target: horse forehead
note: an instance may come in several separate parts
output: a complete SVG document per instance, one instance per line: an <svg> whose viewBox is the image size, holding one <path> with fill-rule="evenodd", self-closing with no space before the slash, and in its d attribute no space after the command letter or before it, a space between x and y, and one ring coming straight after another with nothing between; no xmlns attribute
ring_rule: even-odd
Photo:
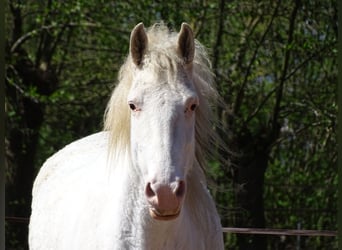
<svg viewBox="0 0 342 250"><path fill-rule="evenodd" d="M136 81L153 83L160 82L167 82L171 83L176 82L181 82L187 84L189 81L189 75L188 77L189 72L181 65L176 64L176 65L168 67L165 66L148 64L142 69L136 71L134 75L134 78Z"/></svg>
<svg viewBox="0 0 342 250"><path fill-rule="evenodd" d="M190 79L184 70L179 70L176 72L169 72L166 70L160 69L159 71L154 69L149 69L145 70L142 70L137 73L134 78L132 87L131 91L133 95L150 95L154 97L162 96L171 100L177 100L177 99L196 95L194 86Z"/></svg>

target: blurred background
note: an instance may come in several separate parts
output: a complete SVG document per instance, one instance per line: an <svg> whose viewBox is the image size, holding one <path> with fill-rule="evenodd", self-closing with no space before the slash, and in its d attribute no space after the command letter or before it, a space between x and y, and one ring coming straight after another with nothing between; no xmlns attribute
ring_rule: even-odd
<svg viewBox="0 0 342 250"><path fill-rule="evenodd" d="M6 112L6 249L26 249L32 185L42 163L52 154L70 142L102 129L104 109L112 90L117 82L117 73L128 53L130 30L142 20L146 27L162 20L173 30L178 31L183 21L189 23L194 31L196 38L208 48L218 89L226 104L226 108L214 107L222 125L222 138L233 153L218 151L228 162L221 162L213 155L207 174L211 192L215 199L224 227L271 228L325 230L337 230L337 143L336 139L337 91L337 0L248 1L244 0L143 1L131 0L122 1L86 0L63 1L41 0L12 0L5 2L6 60L5 106ZM230 233L224 233L226 249L248 250L307 249L337 249L337 239L333 237L311 237L246 235Z"/></svg>

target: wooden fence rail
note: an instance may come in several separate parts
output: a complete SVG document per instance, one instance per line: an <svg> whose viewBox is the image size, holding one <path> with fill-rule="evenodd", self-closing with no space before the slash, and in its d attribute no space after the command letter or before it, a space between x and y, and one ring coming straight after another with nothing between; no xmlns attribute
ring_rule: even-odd
<svg viewBox="0 0 342 250"><path fill-rule="evenodd" d="M225 233L247 234L251 234L272 235L277 235L281 236L285 235L292 236L311 236L320 237L318 236L327 237L336 237L337 235L337 231L314 230L302 230L280 229L272 229L250 228L239 228L227 227L223 227L222 230ZM5 220L11 223L29 224L29 218L19 217L14 217L6 216Z"/></svg>
<svg viewBox="0 0 342 250"><path fill-rule="evenodd" d="M292 236L313 236L334 237L338 236L336 231L310 230L302 230L280 229L276 229L246 228L241 228L223 227L222 230L225 233L249 234L253 234L272 235L277 235L281 236L285 235Z"/></svg>

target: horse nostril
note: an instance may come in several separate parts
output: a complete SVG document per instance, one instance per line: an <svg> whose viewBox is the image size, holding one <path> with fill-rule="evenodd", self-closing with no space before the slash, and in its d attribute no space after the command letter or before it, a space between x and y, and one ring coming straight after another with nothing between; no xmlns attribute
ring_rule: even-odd
<svg viewBox="0 0 342 250"><path fill-rule="evenodd" d="M178 185L175 191L175 195L179 198L182 198L184 196L185 192L186 186L184 181L180 181L179 180Z"/></svg>
<svg viewBox="0 0 342 250"><path fill-rule="evenodd" d="M151 184L149 181L146 186L145 193L148 198L154 197L156 195L151 186Z"/></svg>
<svg viewBox="0 0 342 250"><path fill-rule="evenodd" d="M180 180L170 184L164 184L147 182L145 189L145 193L146 197L150 203L157 204L164 201L168 200L168 202L176 201L176 200L180 201L184 198L186 191L186 185L185 181Z"/></svg>

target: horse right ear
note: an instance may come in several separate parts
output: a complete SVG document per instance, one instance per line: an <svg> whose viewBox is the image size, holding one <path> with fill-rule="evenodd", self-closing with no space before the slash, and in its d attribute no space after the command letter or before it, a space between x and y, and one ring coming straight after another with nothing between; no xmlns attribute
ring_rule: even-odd
<svg viewBox="0 0 342 250"><path fill-rule="evenodd" d="M142 63L144 54L145 54L148 44L148 40L143 23L138 23L134 28L131 33L130 42L130 53L134 63L139 67Z"/></svg>

